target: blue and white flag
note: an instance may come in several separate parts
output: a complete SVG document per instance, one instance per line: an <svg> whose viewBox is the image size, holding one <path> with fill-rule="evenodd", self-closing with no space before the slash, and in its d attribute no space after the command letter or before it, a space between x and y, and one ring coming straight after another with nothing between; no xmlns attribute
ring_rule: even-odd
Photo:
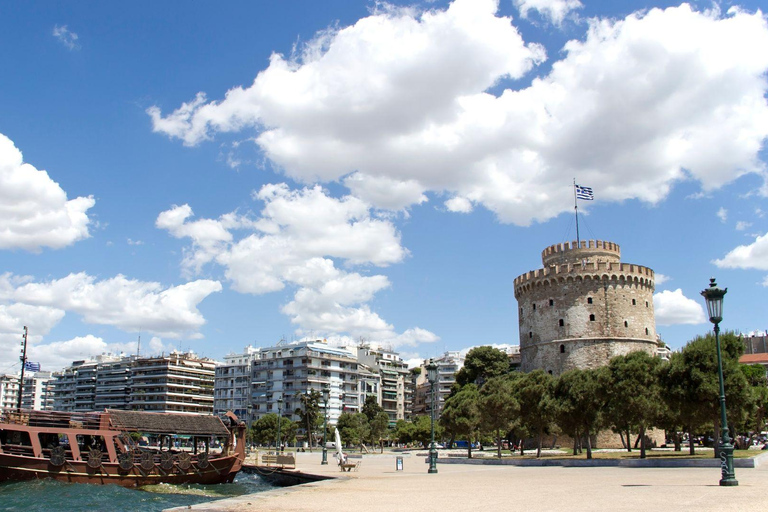
<svg viewBox="0 0 768 512"><path fill-rule="evenodd" d="M25 361L25 370L29 371L36 372L40 371L40 363L38 362L31 362L27 361L26 363Z"/></svg>
<svg viewBox="0 0 768 512"><path fill-rule="evenodd" d="M588 200L594 200L594 196L592 188L578 185L575 185L577 199Z"/></svg>

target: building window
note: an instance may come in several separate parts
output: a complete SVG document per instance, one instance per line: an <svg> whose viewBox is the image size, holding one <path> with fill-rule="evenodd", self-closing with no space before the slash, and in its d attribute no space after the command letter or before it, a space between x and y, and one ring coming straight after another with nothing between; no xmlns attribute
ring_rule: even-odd
<svg viewBox="0 0 768 512"><path fill-rule="evenodd" d="M520 315L523 315L523 309L521 306L520 311Z"/></svg>
<svg viewBox="0 0 768 512"><path fill-rule="evenodd" d="M588 297L587 299L587 303L592 305L593 301L592 297Z"/></svg>
<svg viewBox="0 0 768 512"><path fill-rule="evenodd" d="M595 321L595 316L594 314L590 314L589 319L591 321Z"/></svg>
<svg viewBox="0 0 768 512"><path fill-rule="evenodd" d="M553 306L554 302L553 299L549 299L549 306Z"/></svg>
<svg viewBox="0 0 768 512"><path fill-rule="evenodd" d="M529 339L532 339L532 331L530 331L529 334Z"/></svg>
<svg viewBox="0 0 768 512"><path fill-rule="evenodd" d="M645 328L645 334L648 335L649 333L649 329L647 328Z"/></svg>
<svg viewBox="0 0 768 512"><path fill-rule="evenodd" d="M560 327L564 326L564 321L563 319L559 319L559 325Z"/></svg>
<svg viewBox="0 0 768 512"><path fill-rule="evenodd" d="M565 348L564 344L561 344L560 347L560 353L564 353L565 352Z"/></svg>
<svg viewBox="0 0 768 512"><path fill-rule="evenodd" d="M632 300L632 304L633 306L636 305L636 299L633 298Z"/></svg>
<svg viewBox="0 0 768 512"><path fill-rule="evenodd" d="M532 308L535 312L536 308L536 306L535 302L532 306Z"/></svg>
<svg viewBox="0 0 768 512"><path fill-rule="evenodd" d="M645 303L646 307L649 307L649 303L647 300Z"/></svg>
<svg viewBox="0 0 768 512"><path fill-rule="evenodd" d="M628 321L625 320L624 323L624 327L628 327Z"/></svg>

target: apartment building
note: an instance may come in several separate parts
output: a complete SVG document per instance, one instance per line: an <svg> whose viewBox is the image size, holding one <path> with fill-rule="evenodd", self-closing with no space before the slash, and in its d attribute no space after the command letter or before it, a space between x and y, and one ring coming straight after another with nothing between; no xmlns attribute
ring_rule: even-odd
<svg viewBox="0 0 768 512"><path fill-rule="evenodd" d="M261 349L250 346L246 346L243 353L225 355L224 363L216 367L215 374L214 397L214 415L220 415L232 410L236 415L250 424L252 420L251 399L251 378L253 362L261 358Z"/></svg>
<svg viewBox="0 0 768 512"><path fill-rule="evenodd" d="M53 377L51 372L46 372L40 371L30 375L25 373L22 397L22 408L36 410L53 410Z"/></svg>
<svg viewBox="0 0 768 512"><path fill-rule="evenodd" d="M154 412L213 414L215 372L216 362L205 358L199 358L193 353L174 352L165 356L136 359L131 366L131 380L130 409Z"/></svg>
<svg viewBox="0 0 768 512"><path fill-rule="evenodd" d="M19 381L18 375L6 374L4 375L0 375L0 408L14 408L18 407Z"/></svg>
<svg viewBox="0 0 768 512"><path fill-rule="evenodd" d="M398 420L410 418L413 399L413 388L409 370L406 364L398 354L390 350L375 347L366 343L362 343L356 349L357 361L373 373L378 373L380 380L380 404L390 419L390 426L394 426Z"/></svg>

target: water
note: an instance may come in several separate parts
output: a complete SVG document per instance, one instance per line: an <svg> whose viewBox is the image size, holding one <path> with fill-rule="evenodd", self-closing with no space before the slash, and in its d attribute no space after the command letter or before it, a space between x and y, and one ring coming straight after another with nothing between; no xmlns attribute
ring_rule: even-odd
<svg viewBox="0 0 768 512"><path fill-rule="evenodd" d="M232 484L201 485L195 484L174 485L164 484L147 486L137 489L129 489L114 485L73 484L59 482L52 480L39 480L23 482L7 482L0 485L0 511L58 512L64 510L68 512L93 512L109 510L116 512L130 511L153 512L173 507L192 505L213 500L265 491L275 488L257 476L240 472Z"/></svg>

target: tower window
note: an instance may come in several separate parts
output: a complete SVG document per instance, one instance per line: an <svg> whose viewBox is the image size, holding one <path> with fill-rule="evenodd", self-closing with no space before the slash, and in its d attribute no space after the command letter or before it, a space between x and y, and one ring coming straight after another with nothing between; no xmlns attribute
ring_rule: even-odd
<svg viewBox="0 0 768 512"><path fill-rule="evenodd" d="M647 328L645 328L645 334L648 335L649 333L649 329Z"/></svg>
<svg viewBox="0 0 768 512"><path fill-rule="evenodd" d="M628 321L625 320L624 323L624 327L628 327Z"/></svg>
<svg viewBox="0 0 768 512"><path fill-rule="evenodd" d="M553 371L551 370L549 370L548 373L549 375L553 375Z"/></svg>
<svg viewBox="0 0 768 512"><path fill-rule="evenodd" d="M649 307L649 303L647 300L645 303L646 307Z"/></svg>
<svg viewBox="0 0 768 512"><path fill-rule="evenodd" d="M520 315L523 315L523 309L521 306L520 311Z"/></svg>
<svg viewBox="0 0 768 512"><path fill-rule="evenodd" d="M565 348L564 344L561 344L560 347L560 353L564 353L565 352Z"/></svg>
<svg viewBox="0 0 768 512"><path fill-rule="evenodd" d="M529 331L529 339L532 339L532 331ZM647 329L646 330L647 332Z"/></svg>
<svg viewBox="0 0 768 512"><path fill-rule="evenodd" d="M592 297L588 297L587 299L587 303L592 305L593 301Z"/></svg>
<svg viewBox="0 0 768 512"><path fill-rule="evenodd" d="M559 319L559 326L563 327L564 325L564 321L563 319Z"/></svg>
<svg viewBox="0 0 768 512"><path fill-rule="evenodd" d="M594 314L590 314L589 319L591 321L595 321L595 316Z"/></svg>
<svg viewBox="0 0 768 512"><path fill-rule="evenodd" d="M553 299L549 299L549 306L553 306L554 302Z"/></svg>
<svg viewBox="0 0 768 512"><path fill-rule="evenodd" d="M636 299L633 298L632 300L632 304L633 306L636 305Z"/></svg>
<svg viewBox="0 0 768 512"><path fill-rule="evenodd" d="M536 306L535 302L532 306L532 308L535 312L536 308Z"/></svg>

